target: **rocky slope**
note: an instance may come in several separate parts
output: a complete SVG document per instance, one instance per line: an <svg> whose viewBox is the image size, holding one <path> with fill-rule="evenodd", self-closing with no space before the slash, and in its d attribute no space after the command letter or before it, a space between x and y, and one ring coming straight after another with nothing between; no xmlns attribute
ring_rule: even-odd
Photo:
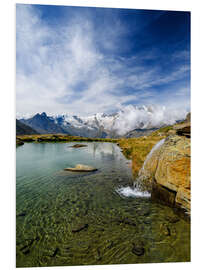
<svg viewBox="0 0 203 270"><path fill-rule="evenodd" d="M34 116L28 119L21 119L20 121L24 123L26 125L34 129L39 133L41 134L56 133L68 133L68 132L58 125L57 125L53 119L47 116L45 112L41 113L43 114L37 114Z"/></svg>
<svg viewBox="0 0 203 270"><path fill-rule="evenodd" d="M156 128L152 128L150 129L136 129L126 133L125 136L125 138L132 138L145 136L149 135L156 130L158 129Z"/></svg>
<svg viewBox="0 0 203 270"><path fill-rule="evenodd" d="M29 126L25 124L18 120L16 120L16 135L25 135L38 134L38 132Z"/></svg>

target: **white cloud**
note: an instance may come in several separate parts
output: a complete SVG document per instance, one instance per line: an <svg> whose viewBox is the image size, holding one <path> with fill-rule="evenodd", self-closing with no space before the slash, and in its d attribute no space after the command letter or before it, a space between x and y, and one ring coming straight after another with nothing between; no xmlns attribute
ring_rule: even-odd
<svg viewBox="0 0 203 270"><path fill-rule="evenodd" d="M114 83L111 78L108 71L103 63L103 57L100 53L96 51L94 44L91 30L91 26L89 22L74 22L71 26L63 27L62 32L56 32L49 28L44 26L40 18L39 14L35 14L34 10L29 6L20 5L17 9L17 96L17 111L24 112L33 112L40 111L57 112L74 110L85 111L84 102L88 105L88 100L95 101L95 107L102 104L102 95L109 91L109 87L114 87ZM71 97L78 94L74 87L79 82L87 82L87 88L81 100L77 100L72 103ZM62 102L56 102L65 97L70 97L70 101L65 104ZM100 100L97 102L99 94Z"/></svg>
<svg viewBox="0 0 203 270"><path fill-rule="evenodd" d="M100 39L104 47L110 51L118 49L117 38L126 30L119 21L115 25L115 31L107 30L96 33L90 19L82 17L76 17L70 21L70 20L61 27L58 26L54 28L45 23L41 18L41 14L34 9L31 5L17 5L16 30L17 35L16 44L17 63L16 76L16 86L17 112L21 114L41 112L45 111L50 114L64 112L83 115L92 114L96 112L107 112L121 108L124 103L144 101L148 103L151 101L160 104L159 96L154 97L148 88L155 85L163 83L170 82L179 78L185 73L184 67L167 76L163 77L157 75L157 69L150 69L144 70L140 67L128 67L123 59L108 58L99 51L95 37ZM127 95L123 90L127 86L137 88L136 92ZM83 89L80 92L80 85ZM176 93L181 92L177 89Z"/></svg>
<svg viewBox="0 0 203 270"><path fill-rule="evenodd" d="M114 125L114 129L119 133L117 134L123 135L130 131L134 130L135 129L144 128L142 129L149 128L160 127L164 125L170 125L174 124L176 120L185 119L187 112L187 110L182 108L180 111L180 109L176 109L169 107L154 105L148 106L137 107L130 105L125 107L122 111L120 111L117 119Z"/></svg>

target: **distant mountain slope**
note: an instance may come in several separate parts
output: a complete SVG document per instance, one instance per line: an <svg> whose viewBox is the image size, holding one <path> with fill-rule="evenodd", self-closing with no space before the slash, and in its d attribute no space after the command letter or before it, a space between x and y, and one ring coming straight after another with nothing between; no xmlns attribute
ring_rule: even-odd
<svg viewBox="0 0 203 270"><path fill-rule="evenodd" d="M29 126L16 119L16 135L25 135L38 134L38 132Z"/></svg>
<svg viewBox="0 0 203 270"><path fill-rule="evenodd" d="M157 130L157 128L154 128L150 129L136 129L129 132L125 134L125 138L132 138L137 137L146 136Z"/></svg>
<svg viewBox="0 0 203 270"><path fill-rule="evenodd" d="M41 113L43 114L39 114L39 113L28 119L20 119L20 121L27 125L31 127L40 133L43 134L61 133L76 136L93 137L106 138L108 134L104 131L102 127L96 126L89 126L78 117L76 116L70 117L73 119L70 119L72 123L71 123L62 115L55 117L53 117L47 116L45 112Z"/></svg>
<svg viewBox="0 0 203 270"><path fill-rule="evenodd" d="M69 133L66 131L61 127L57 124L55 122L52 118L47 116L45 112L41 113L43 114L37 114L31 118L27 119L20 119L20 121L36 130L38 132L42 134L51 133Z"/></svg>
<svg viewBox="0 0 203 270"><path fill-rule="evenodd" d="M65 114L61 115L47 116L46 113L39 114L39 113L28 119L19 119L24 123L30 126L40 133L44 134L47 133L63 133L75 136L107 138L132 137L137 137L149 134L151 132L161 127L172 125L181 120L185 119L186 111L178 110L172 110L159 106L141 106L129 105L113 114L98 113L90 116L82 116Z"/></svg>

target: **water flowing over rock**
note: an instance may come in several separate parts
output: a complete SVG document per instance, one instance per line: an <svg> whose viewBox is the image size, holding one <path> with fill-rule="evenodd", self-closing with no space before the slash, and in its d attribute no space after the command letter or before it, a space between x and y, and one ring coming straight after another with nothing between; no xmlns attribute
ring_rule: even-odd
<svg viewBox="0 0 203 270"><path fill-rule="evenodd" d="M138 197L147 198L151 197L152 183L152 182L148 180L151 179L152 170L154 170L156 166L159 151L160 147L164 144L165 139L163 139L157 143L152 149L146 158L144 163L142 167L139 172L138 176L133 184L133 187L128 186L126 187L120 187L117 191L121 196L128 197L133 197L140 198Z"/></svg>
<svg viewBox="0 0 203 270"><path fill-rule="evenodd" d="M162 139L155 145L147 156L142 167L139 172L138 177L141 178L146 178L150 177L151 173L151 171L155 169L158 157L159 157L160 149L163 144L164 144L165 140L166 139Z"/></svg>
<svg viewBox="0 0 203 270"><path fill-rule="evenodd" d="M190 213L190 138L184 136L172 135L165 139L165 141L161 141L152 149L150 153L147 157L144 163L142 168L139 173L139 177L145 182L151 183L152 189L152 198L161 200L172 206L183 208L186 212Z"/></svg>

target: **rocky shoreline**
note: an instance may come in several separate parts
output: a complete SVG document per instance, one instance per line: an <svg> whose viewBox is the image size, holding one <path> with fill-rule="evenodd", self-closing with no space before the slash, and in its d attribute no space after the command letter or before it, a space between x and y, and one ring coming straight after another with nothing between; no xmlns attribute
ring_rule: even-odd
<svg viewBox="0 0 203 270"><path fill-rule="evenodd" d="M105 138L91 138L76 136L72 136L64 134L37 134L33 135L18 135L16 136L16 140L17 144L21 142L33 142L37 143L46 142L110 142L117 143L118 141L118 139ZM77 148L77 143L76 146L73 146Z"/></svg>

